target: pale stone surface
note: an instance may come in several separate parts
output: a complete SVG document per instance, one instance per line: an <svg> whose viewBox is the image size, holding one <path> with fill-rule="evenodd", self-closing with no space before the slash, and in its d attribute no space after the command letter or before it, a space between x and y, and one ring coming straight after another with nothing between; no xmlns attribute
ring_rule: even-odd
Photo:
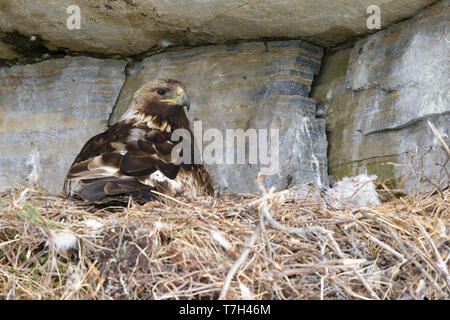
<svg viewBox="0 0 450 320"><path fill-rule="evenodd" d="M360 174L367 170L369 174L376 174L382 178L401 177L408 169L390 165L389 162L408 165L412 162L418 168L444 185L449 182L441 165L445 163L445 156L437 140L425 121L431 120L448 142L450 131L450 95L449 64L450 44L448 40L448 23L450 16L449 1L445 1L431 7L412 19L362 39L351 49L339 51L326 58L320 75L313 90L313 96L326 113L329 148L328 157L330 173L340 176ZM415 188L418 182L411 178L406 183L406 188Z"/></svg>
<svg viewBox="0 0 450 320"><path fill-rule="evenodd" d="M265 42L255 42L229 46L223 45L211 46L160 54L147 58L130 68L128 76L111 119L114 123L127 108L134 93L141 85L155 78L165 77L178 79L186 85L191 100L190 121L201 120L203 129L218 128L226 138L226 129L279 129L279 137L280 173L265 177L265 184L283 188L300 183L312 182L316 185L327 184L326 147L325 126L324 119L315 119L315 102L307 98L314 75L319 69L323 50L300 41ZM212 175L216 190L221 192L232 191L255 191L255 180L259 170L259 165L238 164L214 164L206 166ZM204 142L205 147L210 143Z"/></svg>
<svg viewBox="0 0 450 320"><path fill-rule="evenodd" d="M350 5L346 0L308 0L286 1L260 0L247 1L241 0L112 0L61 0L55 1L33 0L1 0L0 5L0 32L17 32L26 36L34 35L42 38L49 49L64 48L74 51L84 51L105 54L118 54L131 55L147 51L159 43L172 43L178 45L197 45L209 43L223 43L227 41L267 38L297 38L310 41L318 45L327 46L343 42L355 36L369 33L366 23L368 16L366 10L369 5L379 5L382 14L381 21L383 27L412 16L422 8L436 1L433 0L352 0ZM75 4L81 8L81 30L69 30L66 24L68 7Z"/></svg>
<svg viewBox="0 0 450 320"><path fill-rule="evenodd" d="M60 193L64 179L69 166L85 142L92 136L104 130L107 126L107 121L125 79L125 61L105 60L83 57L70 57L52 60L30 65L0 68L0 187L17 183L29 183L40 176L38 182L53 193Z"/></svg>

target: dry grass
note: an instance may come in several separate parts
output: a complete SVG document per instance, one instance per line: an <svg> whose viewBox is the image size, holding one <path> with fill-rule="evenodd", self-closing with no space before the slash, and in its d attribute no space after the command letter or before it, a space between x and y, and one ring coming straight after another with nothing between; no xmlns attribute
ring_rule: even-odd
<svg viewBox="0 0 450 320"><path fill-rule="evenodd" d="M244 299L448 299L450 294L449 261L450 257L449 224L450 193L448 189L425 197L413 195L385 203L376 208L367 208L332 210L323 207L323 200L317 197L290 198L284 193L264 193L262 197L238 194L232 194L218 198L203 198L190 203L183 199L167 204L153 202L141 207L131 201L127 207L113 207L100 209L57 197L48 196L40 189L11 189L0 194L0 299ZM71 231L78 238L78 249L58 254L51 241L47 245L51 232ZM93 219L104 226L100 229L94 229L85 223Z"/></svg>

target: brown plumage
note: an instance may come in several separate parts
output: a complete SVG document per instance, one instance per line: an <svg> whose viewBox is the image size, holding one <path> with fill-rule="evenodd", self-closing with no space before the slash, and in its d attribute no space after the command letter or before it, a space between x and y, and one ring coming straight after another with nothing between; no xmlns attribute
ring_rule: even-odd
<svg viewBox="0 0 450 320"><path fill-rule="evenodd" d="M208 195L213 195L213 189L209 175L202 164L194 164L194 144L190 142L191 148L191 160L178 164L182 153L173 158L172 151L178 142L171 142L171 133L178 128L186 129L188 133L188 142L194 141L184 107L189 110L189 99L185 91L185 87L180 81L169 79L159 79L150 82L140 88L135 94L129 108L119 121L106 131L93 137L85 144L69 169L64 185L64 194L79 198L95 203L122 202L128 201L130 194L136 201L143 202L160 199L152 190L166 194L172 197L182 195L189 197Z"/></svg>

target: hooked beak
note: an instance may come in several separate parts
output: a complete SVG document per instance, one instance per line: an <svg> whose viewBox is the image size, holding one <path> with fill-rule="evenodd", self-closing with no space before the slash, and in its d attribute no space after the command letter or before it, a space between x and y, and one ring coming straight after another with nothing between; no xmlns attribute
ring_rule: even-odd
<svg viewBox="0 0 450 320"><path fill-rule="evenodd" d="M178 87L177 90L175 99L165 99L160 101L165 102L167 102L184 107L185 106L189 112L190 106L190 101L189 97L186 93L182 88Z"/></svg>

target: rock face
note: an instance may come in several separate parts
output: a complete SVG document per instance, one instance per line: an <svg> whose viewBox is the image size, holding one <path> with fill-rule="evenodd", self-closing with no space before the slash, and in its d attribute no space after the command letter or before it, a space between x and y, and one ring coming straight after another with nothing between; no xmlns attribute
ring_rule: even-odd
<svg viewBox="0 0 450 320"><path fill-rule="evenodd" d="M30 65L0 68L0 186L33 180L40 176L39 183L53 193L57 193L61 191L65 175L72 161L88 138L104 130L107 125L107 121L125 79L125 62L81 57L52 60Z"/></svg>
<svg viewBox="0 0 450 320"><path fill-rule="evenodd" d="M312 0L284 1L255 0L250 3L241 1L121 0L76 1L81 9L81 30L69 30L66 24L68 7L74 3L68 0L48 3L44 1L2 0L0 4L0 64L28 60L34 54L47 61L35 64L0 68L0 186L40 178L39 182L54 193L59 192L68 166L85 141L117 120L127 108L134 93L142 84L159 77L177 78L185 83L192 101L189 115L204 155L214 156L219 163L207 164L217 191L253 192L257 173L268 166L275 168L276 174L264 174L265 185L281 188L311 181L316 186L327 185L327 140L325 134L325 119L318 119L315 115L325 115L329 146L328 159L329 173L341 177L367 172L397 182L409 169L391 163L410 165L441 184L449 183L444 167L445 155L426 121L431 121L448 141L450 126L449 79L448 75L450 44L448 40L449 0L437 2L413 18L361 39L351 48L328 54L321 69L322 49L298 40L255 42L259 38L302 38L323 46L330 46L366 33L367 5L378 4L381 8L382 27L411 16L434 0L382 1L356 0L350 8L347 1ZM126 67L123 60L78 57L54 58L65 50L130 56L152 50L153 55ZM251 139L241 141L227 140L227 128L257 136L257 150L250 149ZM167 47L171 43L177 45L229 43L186 49L179 47L158 54L154 46ZM227 159L227 146L235 154L243 150L245 164L237 164L238 158ZM406 188L418 188L412 175L406 182ZM278 129L271 140L261 129ZM223 144L211 153L211 141L219 141ZM320 74L309 97L313 78L321 67ZM279 145L264 147L260 142L278 141ZM256 163L247 164L252 156Z"/></svg>
<svg viewBox="0 0 450 320"><path fill-rule="evenodd" d="M268 141L258 129L279 129L279 173L266 176L265 181L266 185L275 185L282 188L298 183L312 182L318 185L327 183L326 147L325 124L323 119L315 119L315 102L307 97L314 75L319 69L323 50L300 41L285 41L283 42L255 42L229 46L223 45L203 47L189 50L159 54L145 59L128 70L130 75L128 76L111 119L111 123L116 121L127 108L135 91L143 84L153 79L163 77L178 79L186 85L191 101L191 109L188 115L191 121L201 120L205 136L208 129L218 129L226 140L226 129L255 129L259 138ZM206 165L215 183L215 189L221 192L233 190L243 192L255 191L255 181L262 161L258 160L257 164L237 164L237 159L231 164L227 164L225 146L231 146L224 141L222 163ZM246 163L250 162L248 140L245 145L238 144L246 149ZM203 147L207 148L211 141L204 137ZM258 148L258 156L264 155L262 148ZM238 147L235 147L233 152L237 153Z"/></svg>
<svg viewBox="0 0 450 320"><path fill-rule="evenodd" d="M5 44L1 42L0 43L0 59L8 60L18 58L19 56L16 52L15 54L14 47L11 45Z"/></svg>
<svg viewBox="0 0 450 320"><path fill-rule="evenodd" d="M357 42L354 48L336 52L326 58L320 75L313 90L313 97L317 100L319 109L324 109L326 113L329 146L328 155L330 173L338 176L355 175L365 171L386 178L400 177L410 169L391 165L390 163L410 165L424 172L436 182L448 183L448 178L442 166L445 162L445 155L427 123L428 119L435 125L447 141L450 133L450 100L449 60L450 44L448 38L448 23L450 16L449 1L444 1L429 8L414 18L367 37ZM417 181L411 177L404 187L413 189L417 188Z"/></svg>
<svg viewBox="0 0 450 320"><path fill-rule="evenodd" d="M48 49L65 48L74 51L81 51L105 54L118 54L131 55L145 52L164 40L177 45L197 45L211 43L217 44L229 41L268 38L299 38L323 46L333 45L347 40L355 36L369 33L365 22L369 16L366 12L369 5L378 5L381 9L381 26L383 27L412 16L421 9L436 1L432 0L353 0L350 7L348 0L308 0L286 1L258 0L249 1L237 0L189 0L152 0L77 0L40 1L18 0L1 0L0 5L0 31L7 33L15 32L28 37L33 35L43 40ZM80 29L68 29L66 21L73 13L68 14L68 7L75 4L79 6L81 15ZM10 57L11 53L6 52L6 56Z"/></svg>

